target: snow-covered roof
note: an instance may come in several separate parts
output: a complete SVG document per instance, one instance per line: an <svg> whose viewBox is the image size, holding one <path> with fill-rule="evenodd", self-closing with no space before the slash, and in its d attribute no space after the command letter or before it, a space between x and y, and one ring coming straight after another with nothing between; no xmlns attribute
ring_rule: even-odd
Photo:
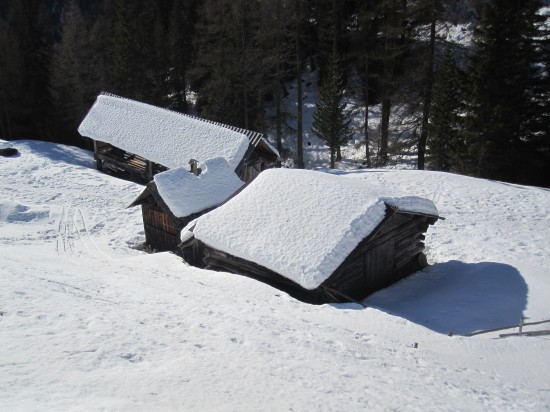
<svg viewBox="0 0 550 412"><path fill-rule="evenodd" d="M139 102L108 94L102 94L97 97L96 101L80 125L78 130L81 135L111 144L119 148L170 168L185 166L191 158L202 162L218 157L223 157L234 170L247 152L252 136L247 136L246 131L211 122Z"/></svg>
<svg viewBox="0 0 550 412"><path fill-rule="evenodd" d="M190 172L187 167L181 167L157 174L154 179L158 192L172 213L178 218L185 217L212 207L219 205L244 184L236 175L225 159L221 158L215 158L200 164L201 173L197 176Z"/></svg>
<svg viewBox="0 0 550 412"><path fill-rule="evenodd" d="M220 207L198 218L193 229L194 237L212 247L240 258L254 262L276 272L308 289L314 289L324 282L356 247L364 239L380 224L386 213L386 204L407 212L438 216L437 208L430 200L418 197L402 195L362 180L350 179L313 171L289 169L271 169L263 172L236 196Z"/></svg>

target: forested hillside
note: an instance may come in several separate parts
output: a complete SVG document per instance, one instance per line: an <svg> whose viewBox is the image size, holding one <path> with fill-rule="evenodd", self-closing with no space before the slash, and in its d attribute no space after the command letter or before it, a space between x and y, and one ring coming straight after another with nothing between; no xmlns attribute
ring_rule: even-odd
<svg viewBox="0 0 550 412"><path fill-rule="evenodd" d="M361 167L384 167L405 144L413 154L416 166L515 182L550 186L550 160L549 1L543 0L161 0L1 0L0 13L0 139L43 139L83 146L87 144L75 130L99 92L104 91L237 126L267 132L280 151L292 158L295 167L304 167L304 127L308 127L329 148L333 165L340 159L342 146L352 143L363 150ZM303 90L312 71L318 81L319 95L312 125L304 123ZM376 128L369 124L369 113L377 113ZM295 105L283 104L289 96L295 96Z"/></svg>

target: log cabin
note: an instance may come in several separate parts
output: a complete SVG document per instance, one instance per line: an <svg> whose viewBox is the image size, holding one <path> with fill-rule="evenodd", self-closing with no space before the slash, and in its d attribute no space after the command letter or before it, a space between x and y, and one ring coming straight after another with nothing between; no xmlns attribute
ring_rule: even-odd
<svg viewBox="0 0 550 412"><path fill-rule="evenodd" d="M180 241L181 231L188 223L219 205L245 184L239 179L225 159L216 157L200 164L192 158L188 167L184 167L173 169L154 175L153 180L148 183L140 195L128 207L141 206L145 235L145 243L151 250L159 252L166 251L175 251Z"/></svg>
<svg viewBox="0 0 550 412"><path fill-rule="evenodd" d="M78 130L81 135L92 139L94 143L94 156L98 170L104 171L142 183L150 182L154 175L163 171L184 166L192 159L202 162L219 157L225 158L242 181L249 181L267 168L276 166L279 160L279 153L269 143L261 133L246 130L180 113L106 93L101 93L81 123Z"/></svg>
<svg viewBox="0 0 550 412"><path fill-rule="evenodd" d="M290 169L271 169L263 172L237 194L218 208L203 215L186 227L182 233L182 243L178 246L179 254L192 265L251 277L284 291L305 302L316 303L360 301L375 291L388 286L426 266L427 260L424 251L425 231L440 218L434 203L427 199L391 192L362 179L337 176L321 172Z"/></svg>

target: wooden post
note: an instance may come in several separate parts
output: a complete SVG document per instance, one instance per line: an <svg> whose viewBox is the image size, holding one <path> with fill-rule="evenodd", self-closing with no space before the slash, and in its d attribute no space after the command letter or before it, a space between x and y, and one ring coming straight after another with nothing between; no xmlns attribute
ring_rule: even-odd
<svg viewBox="0 0 550 412"><path fill-rule="evenodd" d="M148 175L147 177L150 181L153 177L153 162L148 160L146 161L147 167L147 173Z"/></svg>
<svg viewBox="0 0 550 412"><path fill-rule="evenodd" d="M99 150L98 145L96 140L93 140L94 152L94 157L96 161L96 169L100 171L102 171L102 162L99 158L98 153L99 155Z"/></svg>
<svg viewBox="0 0 550 412"><path fill-rule="evenodd" d="M524 322L524 319L522 318L520 319L519 328L519 335L523 334L522 333L523 326Z"/></svg>

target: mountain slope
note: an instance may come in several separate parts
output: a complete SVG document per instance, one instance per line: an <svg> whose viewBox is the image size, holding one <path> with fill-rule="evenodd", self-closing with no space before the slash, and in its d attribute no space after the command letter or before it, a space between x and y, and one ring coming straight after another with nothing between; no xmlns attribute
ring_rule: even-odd
<svg viewBox="0 0 550 412"><path fill-rule="evenodd" d="M365 410L544 410L550 407L549 341L546 336L499 338L499 334L517 329L464 337L475 330L517 324L523 315L529 321L550 319L550 280L549 191L434 172L375 170L342 174L350 178L370 179L384 185L432 199L447 219L430 228L426 241L430 267L366 299L366 309L354 304L310 306L251 279L188 267L176 256L166 253L149 255L137 250L144 239L139 208L125 209L143 187L95 172L91 153L74 148L35 141L0 142L0 147L15 146L21 153L19 157L0 159L0 172L3 188L0 194L0 383L1 410ZM548 329L548 323L524 329Z"/></svg>

